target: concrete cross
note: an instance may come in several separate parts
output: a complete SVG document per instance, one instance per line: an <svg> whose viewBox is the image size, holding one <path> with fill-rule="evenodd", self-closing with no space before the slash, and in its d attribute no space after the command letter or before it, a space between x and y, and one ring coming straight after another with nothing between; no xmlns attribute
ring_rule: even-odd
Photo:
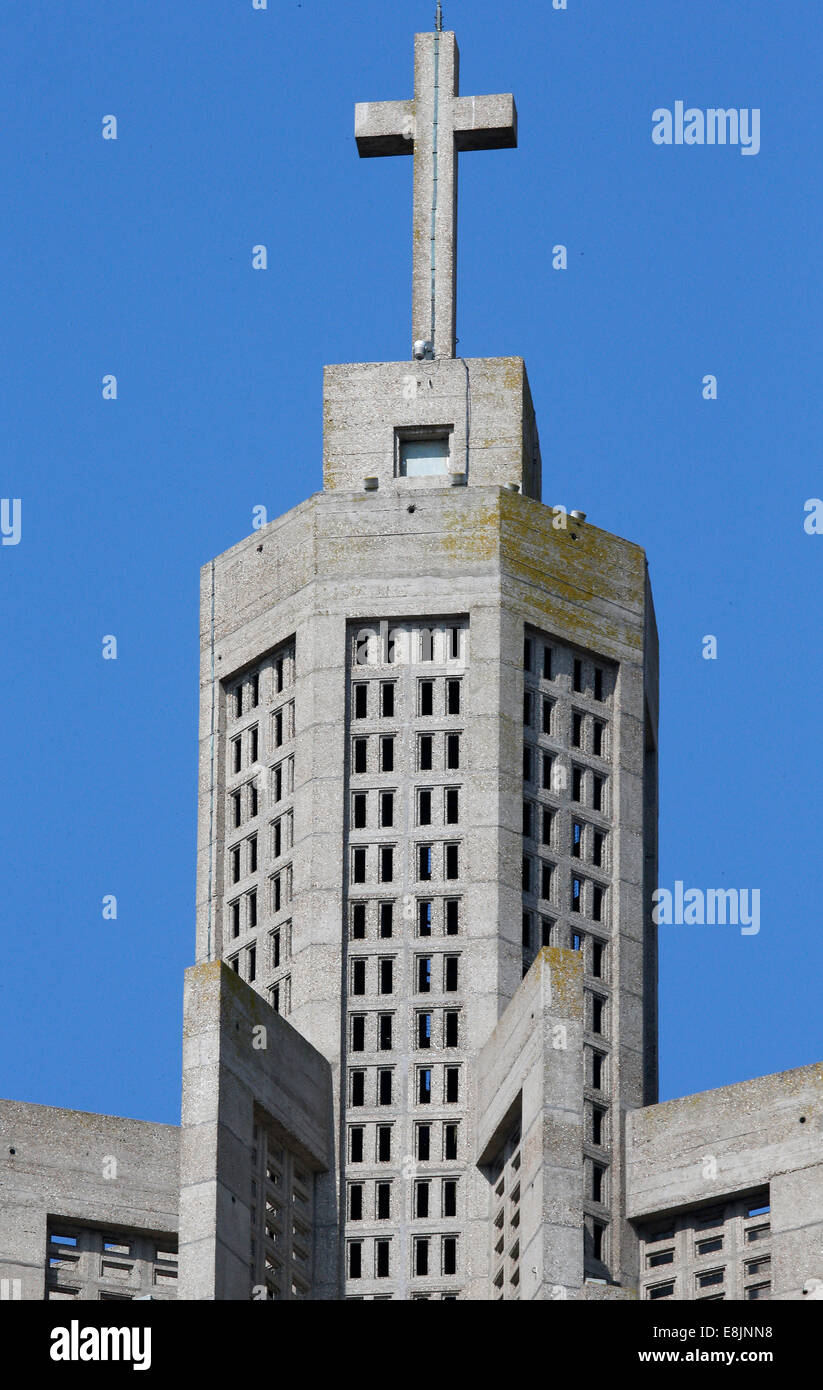
<svg viewBox="0 0 823 1390"><path fill-rule="evenodd" d="M456 253L458 156L461 151L515 147L517 143L517 113L512 95L459 97L459 54L454 33L436 31L415 36L415 93L414 100L356 104L355 133L360 157L414 155L413 287L413 342L429 344L424 355L454 358L456 345Z"/></svg>

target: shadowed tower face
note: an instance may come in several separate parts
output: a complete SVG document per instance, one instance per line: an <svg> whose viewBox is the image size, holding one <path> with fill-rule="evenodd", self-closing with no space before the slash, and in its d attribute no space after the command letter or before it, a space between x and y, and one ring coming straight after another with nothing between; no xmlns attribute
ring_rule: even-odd
<svg viewBox="0 0 823 1390"><path fill-rule="evenodd" d="M433 357L454 357L456 342L456 286L458 157L460 152L514 147L517 143L517 113L512 95L459 96L459 53L454 33L438 31L415 36L415 94L412 100L358 104L355 116L356 140L361 157L408 155L414 156L413 277L413 342L422 345L415 351Z"/></svg>
<svg viewBox="0 0 823 1390"><path fill-rule="evenodd" d="M492 1299L584 1297L588 1280L626 1282L636 1273L637 1243L624 1218L620 1136L625 1110L655 1098L655 929L645 908L655 879L656 637L643 553L637 546L542 506L540 445L525 367L519 358L454 359L454 298L457 159L460 151L514 145L517 120L512 97L460 97L455 35L439 32L415 37L415 99L356 107L356 138L361 155L414 155L414 339L427 345L406 362L343 364L325 368L323 490L220 557L204 571L198 959L222 956L315 1051L331 1069L333 1158L291 1145L282 1116L266 1141L303 1175L300 1250L311 1254L287 1277L258 1205L250 1277L273 1297ZM252 1136L257 1192L267 1158Z"/></svg>

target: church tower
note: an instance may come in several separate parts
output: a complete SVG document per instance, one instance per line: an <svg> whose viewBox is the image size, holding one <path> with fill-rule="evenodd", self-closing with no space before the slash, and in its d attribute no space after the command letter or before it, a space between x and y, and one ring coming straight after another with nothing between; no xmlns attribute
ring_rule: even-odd
<svg viewBox="0 0 823 1390"><path fill-rule="evenodd" d="M656 881L657 639L643 550L541 500L541 449L526 369L520 358L458 358L455 333L458 158L463 152L515 147L518 121L512 96L460 96L456 36L437 29L415 37L414 98L357 106L354 132L361 157L413 155L413 309L409 360L325 368L323 489L203 569L197 962L224 962L275 1011L282 1057L295 1057L302 1038L331 1077L324 1158L255 1100L246 1176L236 1178L227 1225L231 1271L210 1297L452 1299L615 1297L637 1281L637 1241L625 1217L622 1135L627 1112L656 1100L656 939L649 906ZM284 1061L273 1068L273 1083L304 1106L316 1074ZM180 1219L190 1211L184 1175Z"/></svg>

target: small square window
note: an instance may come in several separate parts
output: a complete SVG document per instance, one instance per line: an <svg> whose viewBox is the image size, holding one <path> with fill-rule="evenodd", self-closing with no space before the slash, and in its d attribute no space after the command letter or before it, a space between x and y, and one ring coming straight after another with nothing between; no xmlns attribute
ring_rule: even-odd
<svg viewBox="0 0 823 1390"><path fill-rule="evenodd" d="M399 477L417 477L449 474L450 444L448 435L442 434L437 436L418 438L399 438Z"/></svg>

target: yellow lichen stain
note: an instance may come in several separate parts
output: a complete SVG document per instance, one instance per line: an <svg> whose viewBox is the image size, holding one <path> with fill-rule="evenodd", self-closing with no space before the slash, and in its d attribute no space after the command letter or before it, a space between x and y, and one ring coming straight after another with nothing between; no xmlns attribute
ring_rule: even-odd
<svg viewBox="0 0 823 1390"><path fill-rule="evenodd" d="M523 363L521 359L517 358L505 358L499 360L506 364L502 374L503 386L510 390L517 390L521 388L524 378Z"/></svg>
<svg viewBox="0 0 823 1390"><path fill-rule="evenodd" d="M495 500L485 506L468 508L448 504L443 506L443 526L440 535L440 547L454 563L490 562L498 555L500 528L499 507Z"/></svg>
<svg viewBox="0 0 823 1390"><path fill-rule="evenodd" d="M540 953L545 955L551 971L552 1004L560 1004L569 1009L578 1009L582 998L583 967L581 953L557 947L547 947Z"/></svg>
<svg viewBox="0 0 823 1390"><path fill-rule="evenodd" d="M585 525L578 526L575 541L570 533L573 522L567 522L567 530L552 527L553 512L516 494L502 493L501 557L503 568L529 586L529 600L533 607L565 628L569 620L568 604L574 607L575 629L594 638L603 638L641 652L643 643L642 618L645 596L645 567L643 549ZM591 610L591 599L609 601L626 612L622 622L618 611L612 618Z"/></svg>

